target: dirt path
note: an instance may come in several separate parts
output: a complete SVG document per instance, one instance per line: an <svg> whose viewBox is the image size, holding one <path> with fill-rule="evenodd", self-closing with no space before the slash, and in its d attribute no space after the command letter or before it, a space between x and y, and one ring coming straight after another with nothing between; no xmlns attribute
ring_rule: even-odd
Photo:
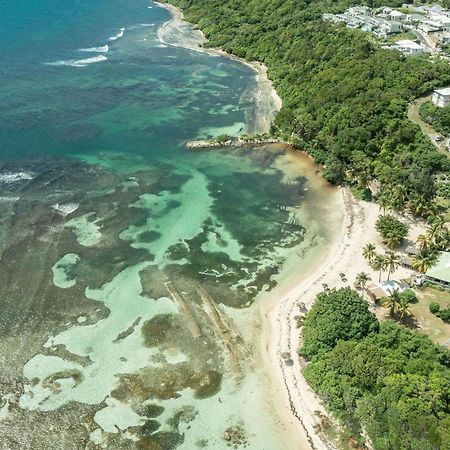
<svg viewBox="0 0 450 450"><path fill-rule="evenodd" d="M431 96L419 98L410 103L408 107L408 119L419 126L422 132L428 136L433 144L440 152L444 154L448 157L450 157L450 152L446 148L445 144L445 140L440 142L436 142L434 138L439 135L440 137L440 133L433 129L431 125L421 120L419 112L421 105L427 101L431 101Z"/></svg>

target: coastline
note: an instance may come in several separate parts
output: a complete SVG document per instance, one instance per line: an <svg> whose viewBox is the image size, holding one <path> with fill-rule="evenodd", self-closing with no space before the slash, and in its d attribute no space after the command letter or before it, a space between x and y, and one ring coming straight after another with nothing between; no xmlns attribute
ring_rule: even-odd
<svg viewBox="0 0 450 450"><path fill-rule="evenodd" d="M315 293L308 291L319 279L323 278L337 263L341 264L340 255L349 247L350 235L354 225L354 212L351 205L351 199L356 202L348 191L341 189L339 210L344 213L344 219L338 232L334 231L333 241L327 250L323 251L318 259L310 264L307 277L299 281L297 277L289 282L284 282L271 292L263 295L257 312L261 329L255 341L260 357L260 365L268 379L266 383L269 397L273 400L273 410L284 426L289 429L292 438L286 448L301 450L326 450L336 448L320 436L316 429L320 422L317 412L323 417L330 417L319 399L309 386L303 376L297 351L300 344L300 333L295 324L295 311L299 299L310 307L315 299ZM254 114L258 117L259 127L254 133L264 133L268 131L271 121L282 106L282 102L267 75L267 68L263 63L249 61L227 53L223 50L203 47L207 40L201 30L194 30L191 24L185 22L183 12L177 7L169 3L155 2L159 6L169 11L173 17L158 30L158 37L161 43L223 57L240 62L256 72L257 89L253 100L257 103ZM292 367L287 367L281 355L288 352L294 363ZM364 229L369 226L364 220L359 229L362 238L366 243L367 235ZM265 106L260 104L264 98L269 99ZM271 106L271 111L267 115L267 105ZM360 247L356 246L357 250L360 254Z"/></svg>
<svg viewBox="0 0 450 450"><path fill-rule="evenodd" d="M226 52L220 49L204 47L207 40L203 33L199 30L193 29L192 25L184 20L183 12L177 7L171 4L155 1L158 6L167 10L171 13L172 18L164 24L158 30L158 37L162 44L178 47L222 57L241 63L255 71L256 89L252 94L252 102L255 106L252 117L246 117L247 128L246 131L248 135L263 134L269 131L271 123L282 106L282 102L267 74L268 68L262 63L255 61L250 62L244 59Z"/></svg>

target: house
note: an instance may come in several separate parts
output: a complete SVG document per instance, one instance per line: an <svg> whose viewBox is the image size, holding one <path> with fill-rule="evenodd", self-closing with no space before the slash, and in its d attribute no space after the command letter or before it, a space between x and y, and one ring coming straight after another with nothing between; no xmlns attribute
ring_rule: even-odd
<svg viewBox="0 0 450 450"><path fill-rule="evenodd" d="M417 28L421 31L428 34L434 32L436 32L442 30L442 26L440 24L430 21L424 21L419 24Z"/></svg>
<svg viewBox="0 0 450 450"><path fill-rule="evenodd" d="M391 295L395 291L402 292L409 287L405 282L399 282L395 280L388 280L390 281L385 281L372 284L368 286L367 291L370 298L375 302L383 298Z"/></svg>
<svg viewBox="0 0 450 450"><path fill-rule="evenodd" d="M417 14L409 14L405 16L405 18L406 22L415 23L421 22L424 20L424 16Z"/></svg>
<svg viewBox="0 0 450 450"><path fill-rule="evenodd" d="M390 7L386 7L382 9L381 14L382 16L395 20L400 20L404 19L406 15L403 13L394 9L388 8Z"/></svg>
<svg viewBox="0 0 450 450"><path fill-rule="evenodd" d="M434 15L430 16L430 22L434 23L435 24L441 28L446 30L449 28L450 24L450 18L447 16L440 14L438 15Z"/></svg>
<svg viewBox="0 0 450 450"><path fill-rule="evenodd" d="M434 266L427 270L426 274L426 279L431 282L445 287L450 287L450 252L441 252L440 256L437 262ZM449 96L450 94L450 88L449 90Z"/></svg>
<svg viewBox="0 0 450 450"><path fill-rule="evenodd" d="M401 32L403 28L403 26L400 22L392 20L387 20L381 24L381 28L386 31L387 34L392 34Z"/></svg>
<svg viewBox="0 0 450 450"><path fill-rule="evenodd" d="M396 48L401 51L405 54L414 56L417 55L422 54L425 50L425 48L421 45L411 40L400 40L395 43L395 47L393 48Z"/></svg>
<svg viewBox="0 0 450 450"><path fill-rule="evenodd" d="M369 15L370 13L370 8L366 6L354 6L347 9L348 14L353 15L351 16L364 15Z"/></svg>
<svg viewBox="0 0 450 450"><path fill-rule="evenodd" d="M450 87L446 87L448 88L436 89L432 95L432 101L436 106L440 107L444 107L450 104Z"/></svg>

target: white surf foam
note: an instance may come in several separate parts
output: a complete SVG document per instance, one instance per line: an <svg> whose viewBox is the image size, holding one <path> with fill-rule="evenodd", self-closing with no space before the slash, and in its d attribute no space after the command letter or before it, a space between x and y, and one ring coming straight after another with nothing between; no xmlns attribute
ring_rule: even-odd
<svg viewBox="0 0 450 450"><path fill-rule="evenodd" d="M8 184L11 183L22 180L30 180L34 178L35 174L31 172L7 172L3 173L0 173L0 183Z"/></svg>
<svg viewBox="0 0 450 450"><path fill-rule="evenodd" d="M119 33L114 36L110 37L109 40L110 41L114 41L122 37L123 37L125 29L126 28L120 28L120 29Z"/></svg>
<svg viewBox="0 0 450 450"><path fill-rule="evenodd" d="M70 60L64 60L47 63L45 65L58 66L82 67L83 67L87 65L102 62L107 60L107 57L103 55L99 55L97 56L85 59L77 60L72 59Z"/></svg>
<svg viewBox="0 0 450 450"><path fill-rule="evenodd" d="M87 48L83 48L78 50L78 51L83 52L93 52L102 53L106 53L110 50L109 49L108 45L103 45L105 46Z"/></svg>
<svg viewBox="0 0 450 450"><path fill-rule="evenodd" d="M10 203L11 202L15 202L19 200L19 198L18 196L16 197L0 196L0 202Z"/></svg>
<svg viewBox="0 0 450 450"><path fill-rule="evenodd" d="M60 204L56 204L52 205L52 208L60 213L64 216L65 216L72 213L73 212L78 209L79 205L78 203L74 203Z"/></svg>

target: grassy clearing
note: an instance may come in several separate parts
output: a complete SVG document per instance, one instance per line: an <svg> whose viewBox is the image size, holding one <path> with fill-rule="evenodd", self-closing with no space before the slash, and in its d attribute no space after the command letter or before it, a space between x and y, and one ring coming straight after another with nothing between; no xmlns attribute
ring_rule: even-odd
<svg viewBox="0 0 450 450"><path fill-rule="evenodd" d="M450 292L446 291L441 291L435 288L428 287L417 291L418 302L411 305L411 311L418 324L420 331L428 335L436 343L444 345L450 345L450 325L444 322L429 311L429 306L431 302L438 302L443 307L450 306Z"/></svg>

